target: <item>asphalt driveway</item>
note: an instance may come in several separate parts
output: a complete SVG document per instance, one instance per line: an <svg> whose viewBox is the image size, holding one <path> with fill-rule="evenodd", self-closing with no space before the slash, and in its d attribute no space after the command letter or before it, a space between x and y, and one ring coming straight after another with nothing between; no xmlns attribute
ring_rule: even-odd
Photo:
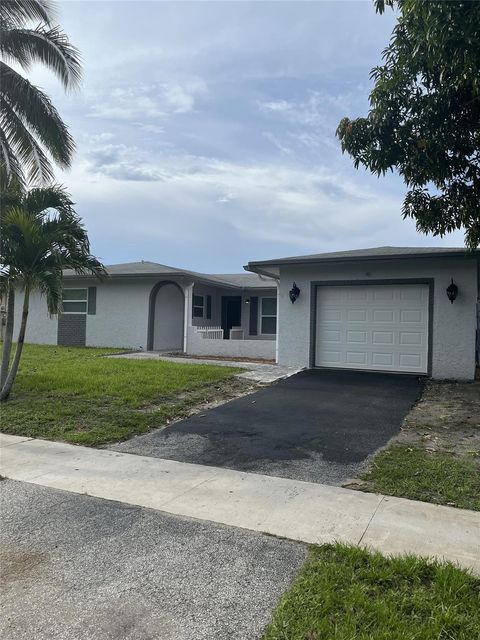
<svg viewBox="0 0 480 640"><path fill-rule="evenodd" d="M287 588L306 557L305 545L235 528L182 518L147 509L5 479L0 484L0 585L0 638L7 640L221 640L254 640L260 636L278 599Z"/></svg>
<svg viewBox="0 0 480 640"><path fill-rule="evenodd" d="M346 371L308 370L251 394L164 428L109 447L120 451L193 463L223 467L314 482L337 484L356 476L366 465L370 456L399 431L403 419L422 392L425 380L414 376Z"/></svg>

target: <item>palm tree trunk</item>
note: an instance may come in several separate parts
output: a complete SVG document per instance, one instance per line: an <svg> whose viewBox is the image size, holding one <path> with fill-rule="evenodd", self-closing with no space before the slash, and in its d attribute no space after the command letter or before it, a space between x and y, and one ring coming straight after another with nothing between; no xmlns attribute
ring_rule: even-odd
<svg viewBox="0 0 480 640"><path fill-rule="evenodd" d="M7 399L11 391L17 372L23 348L27 323L29 308L29 303L30 289L28 285L25 288L21 322L18 339L16 346L15 353L11 367L4 384L0 392L0 402Z"/></svg>
<svg viewBox="0 0 480 640"><path fill-rule="evenodd" d="M8 373L13 336L14 324L14 315L15 293L14 287L11 283L8 288L7 297L7 310L6 321L1 364L0 369L0 390L3 389Z"/></svg>

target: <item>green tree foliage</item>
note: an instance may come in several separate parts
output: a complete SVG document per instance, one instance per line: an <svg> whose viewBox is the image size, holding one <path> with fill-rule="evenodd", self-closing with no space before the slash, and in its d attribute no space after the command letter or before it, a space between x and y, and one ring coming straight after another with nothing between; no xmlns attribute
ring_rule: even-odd
<svg viewBox="0 0 480 640"><path fill-rule="evenodd" d="M45 296L48 310L53 315L62 311L63 271L68 268L81 275L91 275L99 279L107 276L104 267L90 252L88 235L73 207L73 203L64 189L56 185L24 191L16 179L1 177L2 187L1 191L0 240L0 291L7 295L7 321L0 373L0 401L8 398L17 372L23 347L29 309L29 299L32 291L38 291ZM10 365L10 352L12 347L13 321L15 290L23 290L23 308L14 357Z"/></svg>
<svg viewBox="0 0 480 640"><path fill-rule="evenodd" d="M366 118L342 119L336 131L343 149L353 157L355 166L363 165L378 176L395 169L402 176L408 188L403 207L403 216L415 219L418 231L441 236L458 229L464 229L466 246L474 248L480 244L480 1L423 0L376 0L376 10L382 14L388 6L398 12L398 19L389 44L383 53L383 64L373 69L371 75L375 85L370 95L371 108Z"/></svg>
<svg viewBox="0 0 480 640"><path fill-rule="evenodd" d="M15 67L28 71L35 62L41 64L55 73L66 90L76 88L80 82L81 70L79 54L59 27L54 24L54 4L49 0L1 0L0 6L0 163L10 176L14 176L23 183L49 183L53 178L52 161L60 167L65 168L70 166L74 148L74 142L66 126L48 96L17 71Z"/></svg>

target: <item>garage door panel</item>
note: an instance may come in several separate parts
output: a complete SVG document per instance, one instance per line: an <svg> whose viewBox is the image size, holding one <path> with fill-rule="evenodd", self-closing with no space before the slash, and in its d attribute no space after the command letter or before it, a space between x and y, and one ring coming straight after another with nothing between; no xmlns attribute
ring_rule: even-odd
<svg viewBox="0 0 480 640"><path fill-rule="evenodd" d="M372 345L393 345L395 341L395 335L393 331L372 331Z"/></svg>
<svg viewBox="0 0 480 640"><path fill-rule="evenodd" d="M363 309L347 309L346 312L347 320L350 322L367 322L367 311Z"/></svg>
<svg viewBox="0 0 480 640"><path fill-rule="evenodd" d="M367 344L367 331L353 331L351 330L346 332L347 333L346 338L347 344Z"/></svg>
<svg viewBox="0 0 480 640"><path fill-rule="evenodd" d="M423 345L425 336L422 331L415 332L410 331L406 332L400 332L399 337L400 345L417 345L415 346Z"/></svg>
<svg viewBox="0 0 480 640"><path fill-rule="evenodd" d="M337 322L342 320L342 310L340 309L327 309L329 310L325 310L322 314L322 320L325 322Z"/></svg>
<svg viewBox="0 0 480 640"><path fill-rule="evenodd" d="M411 354L401 353L399 356L399 362L401 367L411 368L413 370L418 370L422 365L422 361L421 354Z"/></svg>
<svg viewBox="0 0 480 640"><path fill-rule="evenodd" d="M377 323L393 323L395 320L395 315L393 310L389 309L372 309L372 322Z"/></svg>
<svg viewBox="0 0 480 640"><path fill-rule="evenodd" d="M316 365L420 373L426 373L428 364L428 285L358 285L360 286L319 287L317 291Z"/></svg>
<svg viewBox="0 0 480 640"><path fill-rule="evenodd" d="M372 364L374 367L378 367L382 369L388 369L394 366L394 359L392 353L382 353L372 352Z"/></svg>

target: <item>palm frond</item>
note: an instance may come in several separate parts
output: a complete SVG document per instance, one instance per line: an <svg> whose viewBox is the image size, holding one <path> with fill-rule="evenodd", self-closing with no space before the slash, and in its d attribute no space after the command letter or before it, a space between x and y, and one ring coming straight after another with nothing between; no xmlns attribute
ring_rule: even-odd
<svg viewBox="0 0 480 640"><path fill-rule="evenodd" d="M15 25L20 26L29 21L39 21L50 25L55 16L54 3L49 0L3 0L0 4L0 20Z"/></svg>
<svg viewBox="0 0 480 640"><path fill-rule="evenodd" d="M47 150L61 167L69 167L75 147L73 139L52 103L46 94L4 63L0 61L0 88L1 94L8 105L24 123L28 123L29 127L41 141Z"/></svg>
<svg viewBox="0 0 480 640"><path fill-rule="evenodd" d="M25 184L25 177L22 168L3 131L0 126L0 165L2 173L6 175L8 180L16 179L23 184Z"/></svg>
<svg viewBox="0 0 480 640"><path fill-rule="evenodd" d="M34 29L9 29L4 33L0 43L0 49L5 59L17 62L25 69L29 69L32 63L39 62L43 64L57 75L66 89L78 87L81 77L81 68L79 51L71 45L67 37L59 27L54 27L47 29L41 25Z"/></svg>
<svg viewBox="0 0 480 640"><path fill-rule="evenodd" d="M8 176L4 163L0 162L0 218L7 211L10 206L19 205L21 204L24 192L22 183L14 176Z"/></svg>
<svg viewBox="0 0 480 640"><path fill-rule="evenodd" d="M24 209L30 213L37 214L41 214L50 209L54 209L59 212L74 214L73 206L74 204L71 199L65 188L59 185L52 185L48 187L31 189L22 199L22 205Z"/></svg>
<svg viewBox="0 0 480 640"><path fill-rule="evenodd" d="M9 206L0 219L2 258L0 262L8 268L8 277L14 277L21 285L30 289L38 289L47 296L50 313L55 313L59 303L59 294L64 270L69 269L80 275L88 275L100 279L108 277L105 268L97 258L91 254L88 236L80 218L73 210L73 203L63 187L53 186L46 189L35 189L21 197L21 203Z"/></svg>
<svg viewBox="0 0 480 640"><path fill-rule="evenodd" d="M28 130L24 123L17 115L7 102L0 95L0 127L3 131L14 154L19 160L28 176L30 183L36 183L38 182L46 184L52 180L54 176L53 169L51 163L33 136Z"/></svg>
<svg viewBox="0 0 480 640"><path fill-rule="evenodd" d="M62 309L62 294L63 290L62 279L62 269L54 268L50 271L39 271L35 274L34 285L46 298L47 306L48 310L51 315L58 314Z"/></svg>

